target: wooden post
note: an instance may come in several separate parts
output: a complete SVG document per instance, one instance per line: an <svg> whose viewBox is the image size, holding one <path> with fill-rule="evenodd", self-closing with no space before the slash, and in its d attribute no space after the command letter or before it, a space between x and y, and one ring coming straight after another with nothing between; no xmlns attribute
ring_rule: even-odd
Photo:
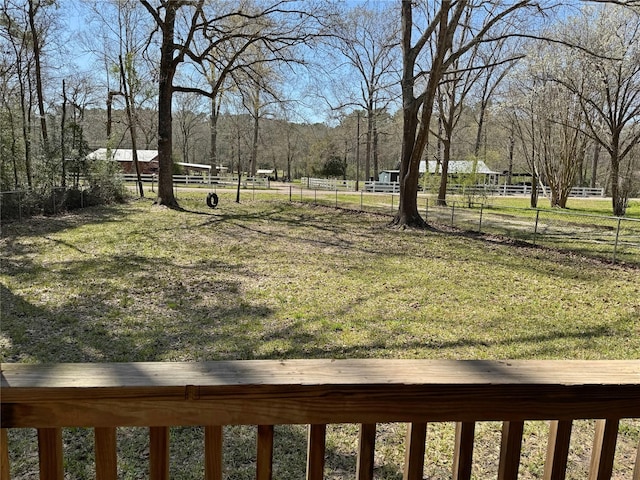
<svg viewBox="0 0 640 480"><path fill-rule="evenodd" d="M610 479L612 474L615 451L619 425L618 419L608 419L606 420L597 420L593 449L590 467L589 480L606 480Z"/></svg>
<svg viewBox="0 0 640 480"><path fill-rule="evenodd" d="M150 480L169 480L169 427L150 427Z"/></svg>
<svg viewBox="0 0 640 480"><path fill-rule="evenodd" d="M273 425L259 425L257 435L257 454L256 477L257 480L271 480L273 468L273 452L274 430Z"/></svg>
<svg viewBox="0 0 640 480"><path fill-rule="evenodd" d="M326 425L321 424L319 425L309 425L307 462L307 480L323 480L326 444Z"/></svg>
<svg viewBox="0 0 640 480"><path fill-rule="evenodd" d="M373 480L375 448L376 424L373 424L361 424L360 429L358 457L356 475L357 480Z"/></svg>
<svg viewBox="0 0 640 480"><path fill-rule="evenodd" d="M10 480L10 470L8 448L8 440L7 429L2 428L0 431L0 480Z"/></svg>
<svg viewBox="0 0 640 480"><path fill-rule="evenodd" d="M636 460L632 480L640 480L640 443L639 441L638 448L636 455Z"/></svg>
<svg viewBox="0 0 640 480"><path fill-rule="evenodd" d="M518 470L520 461L522 438L524 426L524 422L520 421L504 421L502 429L502 440L499 465L498 480L516 480L518 476Z"/></svg>
<svg viewBox="0 0 640 480"><path fill-rule="evenodd" d="M543 480L565 480L567 464L572 426L572 421L551 421L548 444Z"/></svg>
<svg viewBox="0 0 640 480"><path fill-rule="evenodd" d="M62 432L62 428L42 428L38 430L38 443L40 466L40 480L63 480L64 476L63 465Z"/></svg>
<svg viewBox="0 0 640 480"><path fill-rule="evenodd" d="M475 422L456 422L455 445L453 467L453 480L467 480L471 478L473 451L475 431Z"/></svg>
<svg viewBox="0 0 640 480"><path fill-rule="evenodd" d="M406 450L404 470L403 480L423 480L425 447L427 423L413 423L408 426L406 441Z"/></svg>
<svg viewBox="0 0 640 480"><path fill-rule="evenodd" d="M222 480L222 449L223 445L222 426L205 426L205 480Z"/></svg>
<svg viewBox="0 0 640 480"><path fill-rule="evenodd" d="M96 480L117 480L117 454L116 427L94 428L95 445Z"/></svg>

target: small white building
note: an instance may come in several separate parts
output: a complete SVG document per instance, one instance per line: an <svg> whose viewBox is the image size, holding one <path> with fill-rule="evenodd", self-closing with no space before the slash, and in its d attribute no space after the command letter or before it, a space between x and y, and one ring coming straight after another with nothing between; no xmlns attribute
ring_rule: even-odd
<svg viewBox="0 0 640 480"><path fill-rule="evenodd" d="M176 165L182 167L187 175L210 175L212 169L211 165L182 162L176 162Z"/></svg>
<svg viewBox="0 0 640 480"><path fill-rule="evenodd" d="M481 160L474 161L468 160L450 160L448 166L448 176L462 176L475 174L478 175L483 175L485 178L485 183L497 184L500 172L493 171ZM441 165L436 161L421 161L419 168L420 173L437 174L441 174Z"/></svg>
<svg viewBox="0 0 640 480"><path fill-rule="evenodd" d="M274 169L258 169L256 172L256 177L265 178L273 178L274 173Z"/></svg>

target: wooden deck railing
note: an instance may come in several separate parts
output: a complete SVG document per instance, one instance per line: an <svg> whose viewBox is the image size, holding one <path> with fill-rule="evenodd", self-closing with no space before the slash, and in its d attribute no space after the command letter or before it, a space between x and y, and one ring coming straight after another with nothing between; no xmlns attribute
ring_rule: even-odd
<svg viewBox="0 0 640 480"><path fill-rule="evenodd" d="M357 479L372 479L377 422L408 422L404 476L408 480L422 480L425 458L425 435L428 422L457 421L453 467L455 479L470 479L473 458L475 421L503 421L498 479L514 479L518 476L524 420L551 420L544 479L565 479L572 424L575 419L597 419L590 470L590 480L611 478L619 421L626 418L640 418L640 361L506 361L348 360L295 360L287 361L235 361L187 363L71 364L43 365L2 364L1 480L10 479L8 428L37 428L41 479L63 479L62 427L93 427L95 431L95 459L97 480L117 478L116 426L149 426L150 438L150 479L169 478L169 426L205 426L205 478L222 479L222 425L257 425L257 479L271 479L275 424L309 424L307 479L323 479L327 424L342 423L360 424ZM640 479L640 460L636 459L633 480Z"/></svg>

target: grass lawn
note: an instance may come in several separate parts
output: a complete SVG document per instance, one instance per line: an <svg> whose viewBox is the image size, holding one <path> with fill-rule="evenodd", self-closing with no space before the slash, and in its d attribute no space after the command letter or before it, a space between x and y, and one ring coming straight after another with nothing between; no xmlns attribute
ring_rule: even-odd
<svg viewBox="0 0 640 480"><path fill-rule="evenodd" d="M499 237L474 238L444 231L399 231L386 228L387 217L296 204L266 196L236 204L234 191L219 191L220 203L216 210L206 208L203 192L180 193L184 213L153 206L150 200L136 200L126 205L89 209L68 216L41 218L3 225L2 246L0 359L7 362L190 361L228 359L333 358L386 357L390 358L523 359L640 359L640 268L619 266L549 249L518 246ZM331 479L353 466L351 432L347 426L329 438ZM397 478L398 470L387 465L398 458L397 426L384 426L389 438L378 454L380 478ZM239 430L228 447L233 479L250 476L238 445L254 441L250 434ZM174 433L178 446L174 478L192 478L190 470L180 463L180 451L190 452L195 432L177 429ZM624 451L633 452L640 440L640 423L632 422L623 427ZM438 452L452 448L451 428L445 426L429 447ZM536 448L522 478L537 478ZM587 453L577 454L575 478L583 478ZM304 451L283 463L304 470ZM293 442L305 435L288 426L281 436ZM70 437L66 442L71 452L86 452ZM434 462L432 478L442 478L437 472L448 469ZM619 460L620 478L626 478L625 461ZM278 478L289 478L288 467L284 467ZM34 439L15 437L14 442L30 442ZM133 448L141 441L131 432ZM481 461L476 478L483 478Z"/></svg>
<svg viewBox="0 0 640 480"><path fill-rule="evenodd" d="M603 260L640 265L640 200L630 200L626 216L620 219L611 215L611 200L600 198L570 198L566 209L551 208L547 199L541 198L537 209L529 208L529 199L524 197L478 197L469 205L469 200L459 195L447 195L447 206L436 206L436 196L419 194L418 208L427 222L454 226L458 229L476 232L480 229L485 233L505 236L534 244L567 250ZM277 193L280 198L290 198L294 201L376 213L391 216L398 212L399 194L330 191L324 190L297 190L292 186ZM245 193L253 200L274 197L274 192L268 193L258 190Z"/></svg>

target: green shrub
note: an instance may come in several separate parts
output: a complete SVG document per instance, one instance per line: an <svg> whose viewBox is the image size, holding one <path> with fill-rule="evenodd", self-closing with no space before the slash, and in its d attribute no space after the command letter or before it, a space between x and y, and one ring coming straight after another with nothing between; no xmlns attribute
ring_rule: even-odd
<svg viewBox="0 0 640 480"><path fill-rule="evenodd" d="M115 203L121 203L125 201L125 193L124 186L119 165L115 162L100 160L87 162L86 167L85 177L88 182L89 186L87 194L87 205L95 205Z"/></svg>

